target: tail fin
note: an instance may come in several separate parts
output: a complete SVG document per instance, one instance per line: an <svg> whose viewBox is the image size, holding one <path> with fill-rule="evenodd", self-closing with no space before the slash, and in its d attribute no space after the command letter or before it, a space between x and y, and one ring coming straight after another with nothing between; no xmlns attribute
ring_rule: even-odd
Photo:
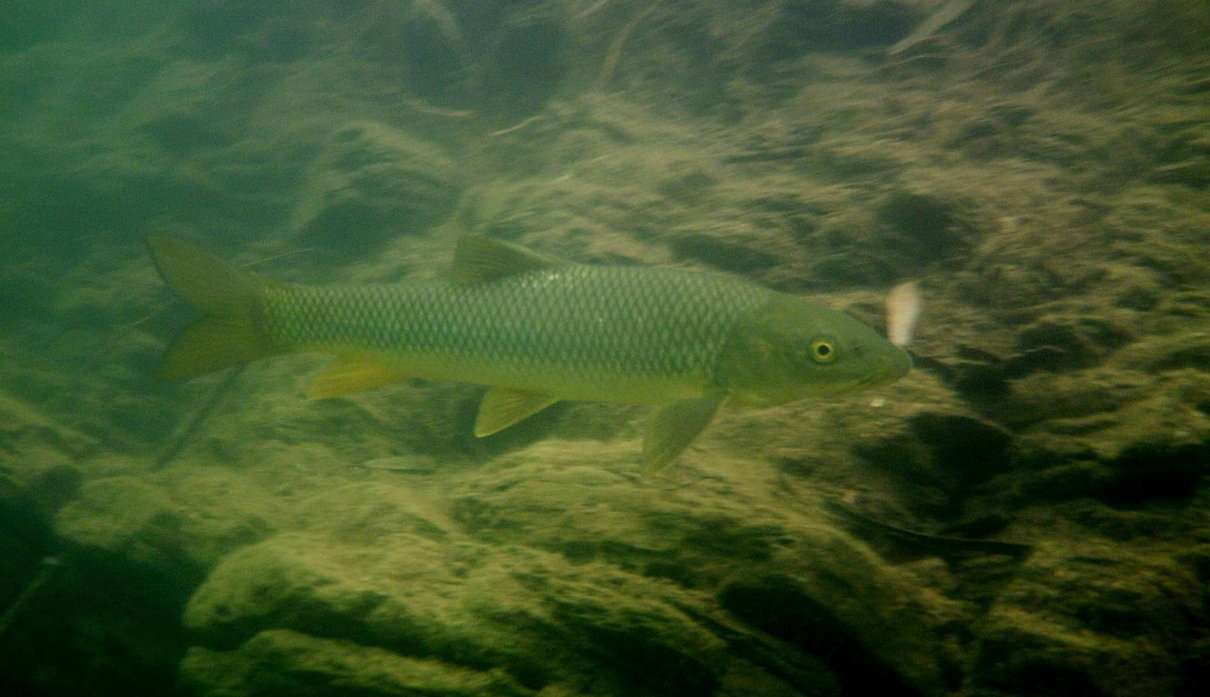
<svg viewBox="0 0 1210 697"><path fill-rule="evenodd" d="M187 327L165 351L160 368L161 377L169 379L188 379L271 355L273 349L263 324L263 293L269 282L259 276L237 268L211 253L182 241L161 237L150 237L147 241L153 260L166 283L204 315Z"/></svg>

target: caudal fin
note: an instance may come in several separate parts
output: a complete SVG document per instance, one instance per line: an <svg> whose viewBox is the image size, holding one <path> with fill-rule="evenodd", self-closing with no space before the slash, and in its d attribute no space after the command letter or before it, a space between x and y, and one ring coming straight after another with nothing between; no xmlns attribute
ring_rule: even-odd
<svg viewBox="0 0 1210 697"><path fill-rule="evenodd" d="M204 315L189 326L176 338L163 355L159 373L166 379L188 379L271 355L273 347L263 327L263 292L269 282L256 275L235 267L213 254L188 243L166 237L151 237L146 240L153 259L166 283Z"/></svg>

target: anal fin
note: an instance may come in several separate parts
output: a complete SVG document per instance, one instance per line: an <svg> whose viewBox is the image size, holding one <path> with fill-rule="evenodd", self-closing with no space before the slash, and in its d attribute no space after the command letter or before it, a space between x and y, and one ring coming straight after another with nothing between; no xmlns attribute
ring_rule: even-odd
<svg viewBox="0 0 1210 697"><path fill-rule="evenodd" d="M409 376L371 355L360 354L340 356L331 363L308 385L306 393L309 398L316 399L329 398L377 388L381 386L406 380Z"/></svg>
<svg viewBox="0 0 1210 697"><path fill-rule="evenodd" d="M500 431L554 404L559 399L550 395L494 386L488 390L480 404L474 430L475 437L484 437Z"/></svg>

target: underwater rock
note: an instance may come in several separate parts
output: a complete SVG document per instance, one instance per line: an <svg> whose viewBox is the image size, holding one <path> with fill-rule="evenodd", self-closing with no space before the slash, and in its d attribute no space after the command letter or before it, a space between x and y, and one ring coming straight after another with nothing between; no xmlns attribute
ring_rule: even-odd
<svg viewBox="0 0 1210 697"><path fill-rule="evenodd" d="M817 289L833 290L839 285L851 285L861 287L893 285L940 267L952 269L961 265L974 245L977 228L949 197L938 194L922 194L907 190L893 189L882 196L874 210L833 212L820 218L818 226L807 235L796 234L810 252L810 274ZM882 165L855 161L842 165L854 167L853 177L880 169L899 170L899 164ZM870 149L861 155L879 156L880 150ZM778 264L786 264L787 260L779 259Z"/></svg>
<svg viewBox="0 0 1210 697"><path fill-rule="evenodd" d="M1140 440L1130 425L1145 423L1146 411L1100 420L1071 420L1085 424L1090 433L1036 432L1020 438L1014 454L1013 470L996 496L1020 506L1080 499L1095 500L1119 510L1139 509L1151 504L1182 506L1196 502L1199 490L1210 469L1210 443L1178 438L1167 441L1146 433ZM1140 521L1132 535L1145 535L1149 523Z"/></svg>
<svg viewBox="0 0 1210 697"><path fill-rule="evenodd" d="M1204 189L1210 187L1210 168L1203 158L1156 167L1149 173L1148 180L1153 182L1185 185L1193 188Z"/></svg>
<svg viewBox="0 0 1210 697"><path fill-rule="evenodd" d="M744 244L702 235L694 234L671 241L671 248L677 258L695 260L715 268L739 274L749 274L775 267L779 261L777 257L761 250L752 244Z"/></svg>
<svg viewBox="0 0 1210 697"><path fill-rule="evenodd" d="M1008 377L1020 377L1036 371L1062 372L1096 365L1118 349L1133 341L1133 336L1131 332L1107 319L1096 317L1086 317L1077 319L1049 319L1036 322L1020 332L1017 341L1018 353L1009 359L1005 368Z"/></svg>
<svg viewBox="0 0 1210 697"><path fill-rule="evenodd" d="M776 694L841 690L863 685L864 668L880 671L877 685L907 685L908 693L933 694L943 671L931 647L957 606L915 588L911 579L879 561L867 548L835 528L816 503L809 502L786 514L759 506L728 477L690 489L626 474L623 462L634 463L631 445L544 441L495 458L489 470L444 481L445 503L384 483L340 486L306 504L310 519L328 521L309 533L291 532L233 552L217 565L189 601L183 618L196 644L181 669L203 683L265 647L263 633L279 629L338 644L322 650L342 651L353 645L391 659L433 661L479 672L497 669L527 690L557 689L603 695L711 695L729 685L760 685ZM812 613L828 637L814 643L783 633L769 640L770 623L762 613L779 612L782 586L758 579L789 579L803 618ZM318 684L335 684L353 662L316 666ZM830 647L842 638L853 651L842 661Z"/></svg>
<svg viewBox="0 0 1210 697"><path fill-rule="evenodd" d="M378 122L363 121L347 124L332 134L317 162L302 202L294 214L300 246L319 246L329 261L363 260L399 234L416 234L443 220L453 209L461 188L453 163L435 145L413 138L404 132Z"/></svg>
<svg viewBox="0 0 1210 697"><path fill-rule="evenodd" d="M941 629L939 619L954 611L952 606L930 594L918 594L907 579L879 561L865 546L839 530L818 499L808 499L781 511L758 505L759 495L734 477L696 479L693 488L670 482L635 480L617 474L622 465L608 465L613 458L627 459L622 447L596 448L546 442L499 459L517 464L490 476L479 477L455 494L454 517L479 538L499 544L516 540L559 553L578 565L608 564L656 579L667 579L688 590L710 590L747 632L773 633L783 643L777 661L802 666L823 663L827 682L857 689L867 671L879 671L879 685L903 685L927 695L941 682L943 661L926 648ZM814 644L797 635L770 632L771 616L794 611L782 603L789 583L803 617L813 613L832 639L842 637L855 652L846 663L834 654L835 644L825 638ZM820 676L820 668L804 668L811 679L779 677L806 691ZM768 653L757 664L777 676ZM728 467L711 456L703 457L714 467ZM888 626L910 627L888 636ZM740 651L736 639L729 642L732 652Z"/></svg>
<svg viewBox="0 0 1210 697"><path fill-rule="evenodd" d="M77 496L83 480L83 474L74 466L62 464L50 466L31 477L28 484L29 493L41 509L51 513L56 512Z"/></svg>
<svg viewBox="0 0 1210 697"><path fill-rule="evenodd" d="M1011 467L1014 438L1010 432L997 425L972 416L931 412L921 412L907 418L908 432L870 439L854 446L854 452L866 462L885 467L888 462L916 486L926 485L935 489L940 499L928 508L936 507L935 513L948 519L960 513L965 500L976 487L992 478L1009 471Z"/></svg>
<svg viewBox="0 0 1210 697"><path fill-rule="evenodd" d="M249 40L265 30L266 26L282 22L288 18L294 18L292 24L301 29L311 18L307 12L284 13L275 11L277 3L252 3L224 0L189 5L177 19L176 25L179 35L177 48L201 58L220 56L239 49L242 44L257 43ZM262 59L270 59L272 55L263 53L255 57Z"/></svg>
<svg viewBox="0 0 1210 697"><path fill-rule="evenodd" d="M909 427L913 434L932 449L935 465L939 470L956 476L963 487L974 485L1006 470L1008 466L1012 437L1010 433L995 425L972 417L925 412L909 418Z"/></svg>
<svg viewBox="0 0 1210 697"><path fill-rule="evenodd" d="M78 487L78 472L52 466L33 479L49 489L40 496L6 487L7 479L0 478L0 544L4 556L0 601L0 690L7 694L72 695L86 689L91 694L169 695L176 678L174 666L184 648L177 617L189 590L201 577L196 563L183 557L173 528L181 521L164 492L130 477L84 484L78 497L62 507L51 521L40 506L61 506L66 492Z"/></svg>
<svg viewBox="0 0 1210 697"><path fill-rule="evenodd" d="M395 662L426 659L484 672L499 667L501 685L505 674L534 691L546 685L591 680L599 693L625 695L709 694L716 681L722 643L678 611L660 584L601 567L573 567L556 556L514 547L492 548L467 542L438 542L414 535L396 534L371 546L340 544L309 536L286 535L237 552L219 565L189 603L184 620L204 646L222 649L239 646L268 630L279 629L357 644ZM184 665L185 672L203 675L223 668L224 655L194 651ZM341 682L354 663L342 660L311 667L321 681ZM415 690L436 690L445 675L434 672L431 684ZM270 679L277 666L261 666L263 679ZM289 661L280 667L285 681L294 669ZM218 661L218 668L203 664L207 656ZM356 679L370 681L375 667Z"/></svg>
<svg viewBox="0 0 1210 697"><path fill-rule="evenodd" d="M134 475L115 476L91 480L81 487L79 496L57 512L54 521L56 531L73 555L109 569L111 573L139 578L139 585L156 593L158 603L179 609L215 562L233 548L257 540L267 534L267 524L261 516L272 513L262 493L221 467L194 471L182 467L157 480Z"/></svg>
<svg viewBox="0 0 1210 697"><path fill-rule="evenodd" d="M5 604L0 626L0 693L16 695L111 695L134 694L153 696L175 694L176 664L184 648L177 618L180 609L162 594L163 586L147 579L136 570L69 550L43 559L32 576L25 578L21 594L15 602Z"/></svg>
<svg viewBox="0 0 1210 697"><path fill-rule="evenodd" d="M159 587L168 603L173 597L182 602L203 575L203 562L190 556L186 531L186 514L161 488L136 477L113 477L87 483L82 489L79 498L64 507L56 516L55 525L60 536L81 553L142 579L142 583Z"/></svg>
<svg viewBox="0 0 1210 697"><path fill-rule="evenodd" d="M1177 370L1187 368L1210 372L1210 334L1199 327L1189 331L1141 342L1131 357L1132 362L1153 371Z"/></svg>
<svg viewBox="0 0 1210 697"><path fill-rule="evenodd" d="M1146 442L1134 444L1104 465L1108 471L1096 490L1097 496L1112 505L1123 506L1136 506L1155 499L1182 500L1193 496L1202 478L1210 473L1210 441L1198 444L1177 444L1165 442Z"/></svg>
<svg viewBox="0 0 1210 697"><path fill-rule="evenodd" d="M934 196L901 191L896 191L887 196L880 205L877 214L879 221L894 232L894 237L887 241L902 255L919 260L945 260L965 251L969 245L964 229L952 204Z"/></svg>
<svg viewBox="0 0 1210 697"><path fill-rule="evenodd" d="M30 492L9 476L0 468L0 651L11 634L10 628L15 617L21 610L20 605L28 605L29 586L36 582L43 560L51 559L58 546L47 515Z"/></svg>
<svg viewBox="0 0 1210 697"><path fill-rule="evenodd" d="M523 688L501 671L471 669L433 659L404 657L379 648L363 646L348 641L314 637L287 630L268 630L258 633L233 651L215 651L198 647L191 648L181 664L181 677L184 685L199 697L215 697L231 695L259 695L263 697L332 697L355 694L361 697L410 697L416 695L439 695L443 697L520 697L536 694L533 690Z"/></svg>
<svg viewBox="0 0 1210 697"><path fill-rule="evenodd" d="M776 575L731 583L721 591L719 598L721 605L732 614L754 627L770 634L809 654L820 656L825 664L836 674L838 684L843 686L842 694L890 694L914 697L925 694L915 687L857 636L853 628L834 614L830 606L823 603L792 578Z"/></svg>
<svg viewBox="0 0 1210 697"><path fill-rule="evenodd" d="M862 1L832 0L825 2L798 3L794 2L782 3L775 20L767 27L769 56L785 57L796 56L809 51L836 49L842 46L883 46L895 43L908 35L920 18L913 4L888 0Z"/></svg>
<svg viewBox="0 0 1210 697"><path fill-rule="evenodd" d="M465 104L471 96L471 77L477 76L479 68L463 30L464 23L457 13L470 7L461 7L436 0L421 0L413 3L379 3L372 10L373 14L356 42L357 54L377 64L378 69L389 75L392 68L399 68L404 76L404 82L409 91L430 102L443 105Z"/></svg>
<svg viewBox="0 0 1210 697"><path fill-rule="evenodd" d="M1195 578L1163 554L1144 558L1087 540L1082 544L1049 545L1030 558L996 600L982 623L971 685L980 694L1026 694L1042 696L1097 695L1108 697L1197 693L1193 685L1184 684L1178 664L1199 616L1205 620Z"/></svg>
<svg viewBox="0 0 1210 697"><path fill-rule="evenodd" d="M484 100L486 108L504 117L519 119L541 112L551 98L559 92L569 65L560 58L567 40L565 26L559 10L543 8L541 4L520 5L502 19L496 30L490 54L486 59Z"/></svg>
<svg viewBox="0 0 1210 697"><path fill-rule="evenodd" d="M0 531L14 540L13 544L29 550L49 550L55 546L55 536L45 508L40 504L38 496L6 473L4 467L0 465ZM3 555L7 559L13 559L12 553ZM11 551L14 545L4 545Z"/></svg>
<svg viewBox="0 0 1210 697"><path fill-rule="evenodd" d="M1010 389L1005 370L1001 364L993 364L969 361L964 361L948 367L951 371L953 388L965 397L974 401L983 401L996 398L1007 393Z"/></svg>

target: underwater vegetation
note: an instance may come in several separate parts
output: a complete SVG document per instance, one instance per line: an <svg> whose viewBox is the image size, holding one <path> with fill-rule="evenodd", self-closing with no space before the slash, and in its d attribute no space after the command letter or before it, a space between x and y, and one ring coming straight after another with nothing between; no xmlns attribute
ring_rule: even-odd
<svg viewBox="0 0 1210 697"><path fill-rule="evenodd" d="M0 19L0 346L0 692L35 695L649 695L1190 696L1210 685L1210 486L1210 58L1205 3L1189 1L521 0L18 3ZM675 462L653 474L642 456L648 403L685 395L685 382L665 381L633 400L613 372L584 392L551 383L519 403L469 383L498 384L460 363L443 372L338 360L343 380L321 380L329 360L278 341L269 360L176 364L188 382L160 380L161 352L194 322L228 314L179 302L148 258L145 239L185 240L209 251L195 282L259 279L287 306L301 288L439 288L452 293L449 258L462 239L524 264L503 277L567 279L567 269L603 269L619 278L701 278L826 313L885 348L911 340L912 372L864 391L707 410L711 426L677 441ZM308 306L284 327L328 331L308 347L376 326ZM882 318L890 289L916 288L926 307L915 332ZM566 345L595 338L579 305L563 304ZM535 294L511 308L532 323L554 312ZM476 430L484 401L517 409ZM769 367L749 345L734 364ZM487 309L483 322L502 330L510 313ZM596 286L578 300L616 308ZM389 324L367 338L398 342ZM634 316L655 306L640 292Z"/></svg>

